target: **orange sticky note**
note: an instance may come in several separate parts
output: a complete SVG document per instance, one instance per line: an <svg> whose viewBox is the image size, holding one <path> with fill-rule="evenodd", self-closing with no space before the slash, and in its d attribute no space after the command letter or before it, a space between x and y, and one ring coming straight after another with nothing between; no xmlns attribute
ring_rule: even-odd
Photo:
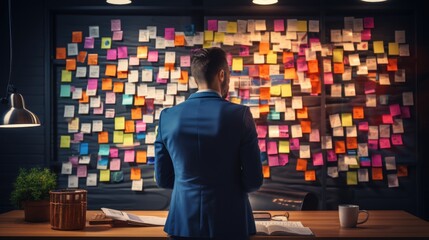
<svg viewBox="0 0 429 240"><path fill-rule="evenodd" d="M98 54L88 54L88 65L97 65L98 63Z"/></svg>
<svg viewBox="0 0 429 240"><path fill-rule="evenodd" d="M300 123L301 125L302 133L311 133L311 121L301 121Z"/></svg>
<svg viewBox="0 0 429 240"><path fill-rule="evenodd" d="M175 35L174 44L176 46L184 46L185 44L185 39L184 35Z"/></svg>
<svg viewBox="0 0 429 240"><path fill-rule="evenodd" d="M316 179L316 174L315 170L308 170L306 171L305 172L305 181L315 181Z"/></svg>
<svg viewBox="0 0 429 240"><path fill-rule="evenodd" d="M111 78L103 78L102 81L102 90L108 91L112 90L113 85L112 80Z"/></svg>
<svg viewBox="0 0 429 240"><path fill-rule="evenodd" d="M81 63L85 63L87 55L87 52L85 51L80 51L77 57L77 61Z"/></svg>
<svg viewBox="0 0 429 240"><path fill-rule="evenodd" d="M270 100L270 87L260 87L260 100Z"/></svg>
<svg viewBox="0 0 429 240"><path fill-rule="evenodd" d="M316 60L309 60L308 62L307 60L308 69L308 73L317 73L319 72L318 67L318 61Z"/></svg>
<svg viewBox="0 0 429 240"><path fill-rule="evenodd" d="M308 108L306 107L301 108L303 109L296 109L297 119L307 119L308 117Z"/></svg>
<svg viewBox="0 0 429 240"><path fill-rule="evenodd" d="M134 105L137 106L144 106L145 104L145 97L143 96L136 96L138 95L134 96Z"/></svg>
<svg viewBox="0 0 429 240"><path fill-rule="evenodd" d="M284 51L283 54L282 61L283 63L287 63L292 60L292 62L294 58L293 53L294 52L288 52Z"/></svg>
<svg viewBox="0 0 429 240"><path fill-rule="evenodd" d="M80 31L73 31L72 34L72 43L81 43L82 41L82 32Z"/></svg>
<svg viewBox="0 0 429 240"><path fill-rule="evenodd" d="M269 104L260 104L259 107L259 112L262 113L268 113L270 111L269 106ZM239 104L242 102L237 103Z"/></svg>
<svg viewBox="0 0 429 240"><path fill-rule="evenodd" d="M107 64L106 66L105 75L108 76L116 77L116 70L117 66L112 64Z"/></svg>
<svg viewBox="0 0 429 240"><path fill-rule="evenodd" d="M66 48L56 48L56 59L66 59Z"/></svg>
<svg viewBox="0 0 429 240"><path fill-rule="evenodd" d="M138 46L137 49L137 58L147 58L148 56L148 47L146 46Z"/></svg>
<svg viewBox="0 0 429 240"><path fill-rule="evenodd" d="M98 143L107 143L109 142L108 133L109 132L105 131L103 132L99 132L98 135Z"/></svg>
<svg viewBox="0 0 429 240"><path fill-rule="evenodd" d="M364 108L361 106L357 106L353 107L353 119L364 119Z"/></svg>
<svg viewBox="0 0 429 240"><path fill-rule="evenodd" d="M346 139L346 143L347 149L357 149L358 145L357 141L357 137L347 137Z"/></svg>
<svg viewBox="0 0 429 240"><path fill-rule="evenodd" d="M135 131L135 125L133 120L127 120L125 123L125 128L124 132L127 133L134 133Z"/></svg>
<svg viewBox="0 0 429 240"><path fill-rule="evenodd" d="M167 72L168 71L174 70L174 63L165 63L164 68Z"/></svg>
<svg viewBox="0 0 429 240"><path fill-rule="evenodd" d="M136 151L136 162L139 163L146 163L147 161L147 152L145 151L138 150L140 151Z"/></svg>
<svg viewBox="0 0 429 240"><path fill-rule="evenodd" d="M339 154L347 152L345 150L345 142L343 141L335 141L335 153Z"/></svg>
<svg viewBox="0 0 429 240"><path fill-rule="evenodd" d="M181 78L177 81L182 84L187 84L189 79L188 72L189 71L181 71Z"/></svg>
<svg viewBox="0 0 429 240"><path fill-rule="evenodd" d="M299 159L301 158L297 159L296 170L297 171L306 171L307 169L307 160L305 159Z"/></svg>
<svg viewBox="0 0 429 240"><path fill-rule="evenodd" d="M372 180L383 180L383 172L381 167L373 167L372 170Z"/></svg>
<svg viewBox="0 0 429 240"><path fill-rule="evenodd" d="M284 71L284 77L285 79L289 79L293 80L297 79L297 76L295 68L286 68Z"/></svg>
<svg viewBox="0 0 429 240"><path fill-rule="evenodd" d="M263 173L263 177L266 178L270 178L270 170L269 166L263 165L265 166L262 166Z"/></svg>
<svg viewBox="0 0 429 240"><path fill-rule="evenodd" d="M345 73L344 72L344 64L342 63L334 63L334 73L339 74Z"/></svg>
<svg viewBox="0 0 429 240"><path fill-rule="evenodd" d="M142 110L139 106L138 108L135 108L131 109L131 119L136 120L140 119L141 121L142 117Z"/></svg>
<svg viewBox="0 0 429 240"><path fill-rule="evenodd" d="M82 93L82 97L79 101L79 103L89 103L89 96L85 93L87 92L83 90Z"/></svg>
<svg viewBox="0 0 429 240"><path fill-rule="evenodd" d="M406 165L397 165L397 176L400 177L404 177L408 176L408 169Z"/></svg>
<svg viewBox="0 0 429 240"><path fill-rule="evenodd" d="M114 82L113 87L113 92L118 93L122 93L124 90L124 83L120 82Z"/></svg>
<svg viewBox="0 0 429 240"><path fill-rule="evenodd" d="M140 180L141 178L141 169L137 167L133 167L132 169L131 167L130 180Z"/></svg>
<svg viewBox="0 0 429 240"><path fill-rule="evenodd" d="M397 60L396 58L389 58L388 60L387 71L398 71Z"/></svg>
<svg viewBox="0 0 429 240"><path fill-rule="evenodd" d="M76 59L72 58L68 58L70 59L66 59L66 70L73 71L71 70L76 70Z"/></svg>
<svg viewBox="0 0 429 240"><path fill-rule="evenodd" d="M126 71L118 71L117 74L117 78L120 79L124 79L128 78L128 72Z"/></svg>
<svg viewBox="0 0 429 240"><path fill-rule="evenodd" d="M269 65L259 65L259 77L263 79L269 79L270 72L269 67Z"/></svg>
<svg viewBox="0 0 429 240"><path fill-rule="evenodd" d="M263 55L264 54L268 54L270 50L270 46L269 42L260 42L259 47L259 54Z"/></svg>
<svg viewBox="0 0 429 240"><path fill-rule="evenodd" d="M310 81L312 88L312 94L320 94L321 92L321 87L319 75L316 73L310 73L312 74L308 74L309 79L310 77Z"/></svg>

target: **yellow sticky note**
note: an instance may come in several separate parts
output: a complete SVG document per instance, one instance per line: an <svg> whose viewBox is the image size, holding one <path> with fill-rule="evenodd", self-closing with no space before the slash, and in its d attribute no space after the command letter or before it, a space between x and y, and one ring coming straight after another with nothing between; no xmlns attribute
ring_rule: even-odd
<svg viewBox="0 0 429 240"><path fill-rule="evenodd" d="M61 82L71 82L72 80L72 72L67 70L62 70L61 75Z"/></svg>
<svg viewBox="0 0 429 240"><path fill-rule="evenodd" d="M231 102L237 104L241 104L241 98L237 98L233 97L230 99Z"/></svg>
<svg viewBox="0 0 429 240"><path fill-rule="evenodd" d="M114 131L113 134L113 143L118 143L122 144L124 140L124 132L122 131Z"/></svg>
<svg viewBox="0 0 429 240"><path fill-rule="evenodd" d="M207 31L209 30L205 31L204 32L204 40L205 42L209 41L213 41L214 40L213 35L213 31Z"/></svg>
<svg viewBox="0 0 429 240"><path fill-rule="evenodd" d="M347 185L357 185L358 181L357 183L357 172L355 171L348 171L347 174Z"/></svg>
<svg viewBox="0 0 429 240"><path fill-rule="evenodd" d="M220 32L215 32L214 37L214 42L221 43L223 43L224 39L224 33Z"/></svg>
<svg viewBox="0 0 429 240"><path fill-rule="evenodd" d="M300 20L298 21L297 22L297 31L300 32L307 32L307 21L305 20Z"/></svg>
<svg viewBox="0 0 429 240"><path fill-rule="evenodd" d="M60 141L60 148L70 148L70 136L66 135L62 135L64 136L61 136Z"/></svg>
<svg viewBox="0 0 429 240"><path fill-rule="evenodd" d="M293 79L291 80L297 79L297 75L295 69L296 68L286 68L284 71L284 78L287 79Z"/></svg>
<svg viewBox="0 0 429 240"><path fill-rule="evenodd" d="M226 32L229 33L237 33L237 29L238 27L237 22L229 22L227 23Z"/></svg>
<svg viewBox="0 0 429 240"><path fill-rule="evenodd" d="M138 46L137 49L137 58L147 58L148 54L148 47L146 46Z"/></svg>
<svg viewBox="0 0 429 240"><path fill-rule="evenodd" d="M100 170L99 181L102 182L109 182L110 180L110 170L108 169L103 169L105 170Z"/></svg>
<svg viewBox="0 0 429 240"><path fill-rule="evenodd" d="M343 61L343 49L334 49L333 52L333 62L342 63Z"/></svg>
<svg viewBox="0 0 429 240"><path fill-rule="evenodd" d="M267 64L277 64L277 54L276 52L270 51L267 55L267 61L266 59Z"/></svg>
<svg viewBox="0 0 429 240"><path fill-rule="evenodd" d="M281 87L281 97L291 97L292 95L292 93L291 84L282 84Z"/></svg>
<svg viewBox="0 0 429 240"><path fill-rule="evenodd" d="M134 143L134 134L132 133L126 133L128 134L124 134L124 138L123 145L126 146L132 146Z"/></svg>
<svg viewBox="0 0 429 240"><path fill-rule="evenodd" d="M232 70L235 71L243 71L243 58L233 58L232 65Z"/></svg>
<svg viewBox="0 0 429 240"><path fill-rule="evenodd" d="M211 48L213 44L213 41L205 41L203 45L203 48Z"/></svg>
<svg viewBox="0 0 429 240"><path fill-rule="evenodd" d="M278 152L281 153L288 153L290 152L289 141L279 141L279 148Z"/></svg>
<svg viewBox="0 0 429 240"><path fill-rule="evenodd" d="M125 117L115 117L115 130L124 130L125 128Z"/></svg>
<svg viewBox="0 0 429 240"><path fill-rule="evenodd" d="M384 42L382 41L374 41L373 44L373 49L375 54L384 53Z"/></svg>
<svg viewBox="0 0 429 240"><path fill-rule="evenodd" d="M399 47L398 43L392 42L390 43L388 43L388 54L391 55L399 55Z"/></svg>
<svg viewBox="0 0 429 240"><path fill-rule="evenodd" d="M344 127L353 126L352 118L352 114L350 113L341 113L341 119L343 128Z"/></svg>
<svg viewBox="0 0 429 240"><path fill-rule="evenodd" d="M270 95L273 96L280 96L281 92L281 86L279 85L275 86L271 86L270 89Z"/></svg>

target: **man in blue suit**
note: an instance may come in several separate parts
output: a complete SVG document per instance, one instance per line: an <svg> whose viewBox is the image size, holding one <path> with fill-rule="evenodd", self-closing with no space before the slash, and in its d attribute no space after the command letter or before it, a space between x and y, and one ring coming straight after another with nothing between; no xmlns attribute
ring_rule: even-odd
<svg viewBox="0 0 429 240"><path fill-rule="evenodd" d="M164 230L174 239L218 239L225 240L232 239L236 240L247 239L255 232L255 225L252 213L252 209L248 199L248 193L259 189L263 181L260 153L254 121L248 107L232 103L223 99L228 95L229 85L229 71L225 53L221 48L197 49L191 58L191 71L198 84L199 90L193 94L184 102L171 108L164 109L160 115L157 135L155 143L155 172L156 182L160 188L173 188L167 221Z"/></svg>

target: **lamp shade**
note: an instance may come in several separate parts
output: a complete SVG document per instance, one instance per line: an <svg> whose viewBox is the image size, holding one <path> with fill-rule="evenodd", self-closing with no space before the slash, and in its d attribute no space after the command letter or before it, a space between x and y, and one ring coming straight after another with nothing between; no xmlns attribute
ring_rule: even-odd
<svg viewBox="0 0 429 240"><path fill-rule="evenodd" d="M124 5L129 4L133 1L129 0L106 0L107 3L117 5Z"/></svg>
<svg viewBox="0 0 429 240"><path fill-rule="evenodd" d="M279 1L277 0L254 0L252 1L254 4L261 5L268 5L275 4Z"/></svg>
<svg viewBox="0 0 429 240"><path fill-rule="evenodd" d="M0 128L13 128L30 127L41 126L39 118L25 107L25 103L24 99L21 94L16 93L12 93L10 97L10 105L11 105L10 109L6 111L0 120Z"/></svg>

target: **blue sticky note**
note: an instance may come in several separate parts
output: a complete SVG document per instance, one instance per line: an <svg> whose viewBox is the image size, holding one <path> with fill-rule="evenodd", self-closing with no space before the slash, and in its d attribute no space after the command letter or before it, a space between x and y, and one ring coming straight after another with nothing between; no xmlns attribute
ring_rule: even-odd
<svg viewBox="0 0 429 240"><path fill-rule="evenodd" d="M122 97L122 105L133 105L133 96L131 95L123 94Z"/></svg>
<svg viewBox="0 0 429 240"><path fill-rule="evenodd" d="M100 144L99 146L99 150L98 155L103 156L108 156L110 152L110 145L108 144Z"/></svg>
<svg viewBox="0 0 429 240"><path fill-rule="evenodd" d="M275 86L280 85L285 83L284 80L284 75L270 75L271 83L272 86Z"/></svg>
<svg viewBox="0 0 429 240"><path fill-rule="evenodd" d="M88 153L88 143L81 143L80 146L80 155L87 155Z"/></svg>
<svg viewBox="0 0 429 240"><path fill-rule="evenodd" d="M108 159L107 157L103 157L99 159L98 162L98 166L103 167L107 167L108 163Z"/></svg>
<svg viewBox="0 0 429 240"><path fill-rule="evenodd" d="M145 139L146 135L146 133L138 133L137 132L136 137L138 140L141 140Z"/></svg>
<svg viewBox="0 0 429 240"><path fill-rule="evenodd" d="M279 112L271 111L267 114L269 115L267 116L269 120L280 120L280 114Z"/></svg>
<svg viewBox="0 0 429 240"><path fill-rule="evenodd" d="M60 97L70 97L71 95L71 89L70 85L61 85L60 90Z"/></svg>
<svg viewBox="0 0 429 240"><path fill-rule="evenodd" d="M147 164L150 165L154 164L154 162L155 158L153 157L147 157Z"/></svg>

